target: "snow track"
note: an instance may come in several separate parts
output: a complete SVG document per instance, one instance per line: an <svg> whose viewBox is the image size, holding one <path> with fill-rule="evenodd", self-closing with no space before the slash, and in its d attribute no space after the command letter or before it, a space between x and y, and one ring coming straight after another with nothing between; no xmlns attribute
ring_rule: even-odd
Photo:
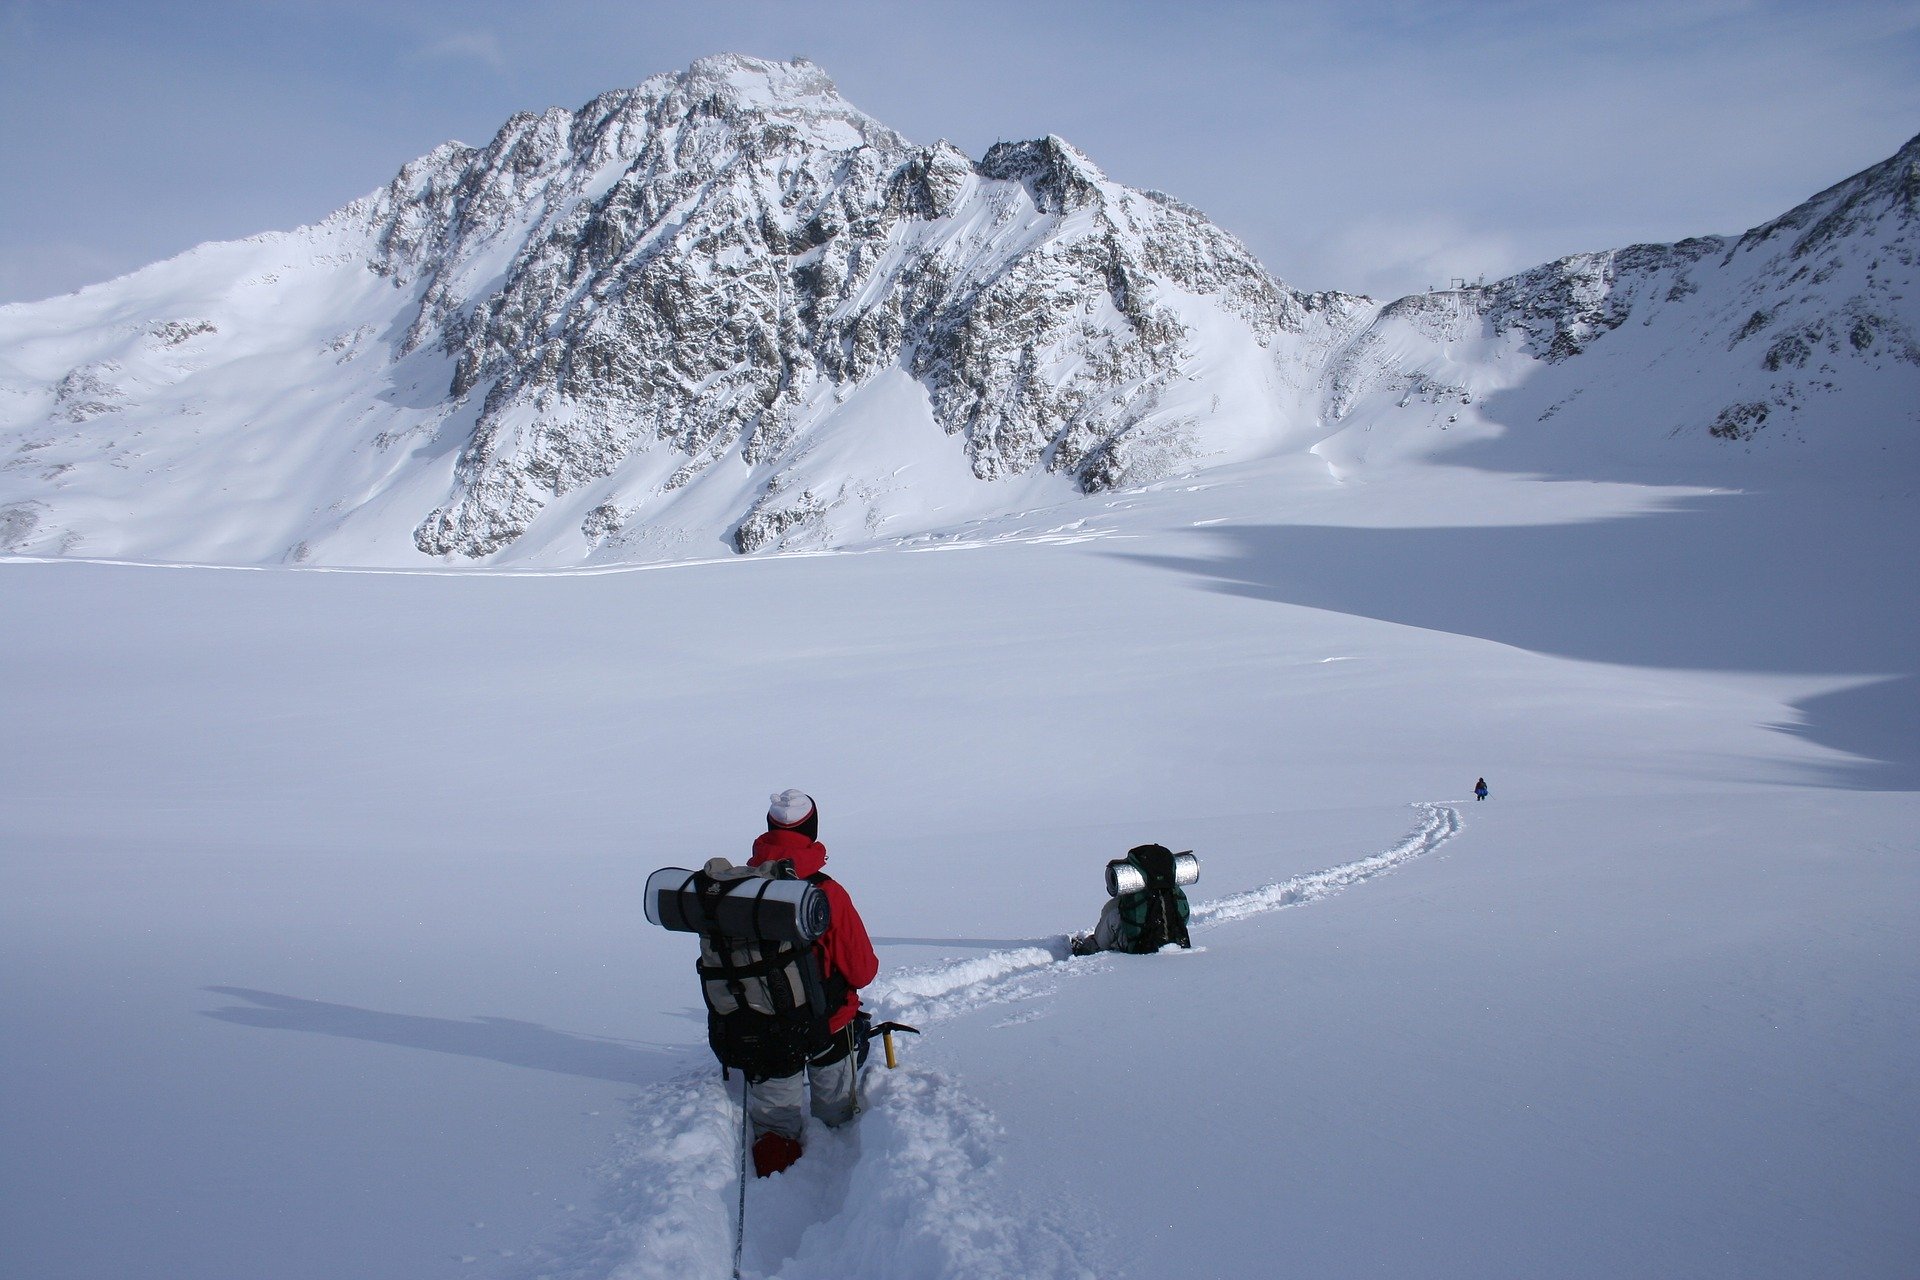
<svg viewBox="0 0 1920 1280"><path fill-rule="evenodd" d="M991 1112L941 1072L909 1068L866 1072L865 1114L858 1125L836 1132L810 1122L804 1159L777 1178L749 1183L743 1276L784 1280L875 1280L907 1276L945 1280L1091 1280L1102 1272L1103 1246L1060 1207L1015 1202L997 1190L994 1171L1001 1132ZM705 1071L654 1087L633 1102L634 1124L606 1175L614 1189L598 1220L520 1274L545 1280L719 1280L730 1275L739 1133L738 1080L729 1085Z"/></svg>
<svg viewBox="0 0 1920 1280"><path fill-rule="evenodd" d="M1013 1203L995 1178L1000 1129L992 1111L942 1071L915 1067L890 1072L872 1067L865 1073L864 1115L859 1125L838 1132L810 1123L805 1158L781 1176L749 1186L743 1275L784 1280L872 1280L904 1276L941 1280L1087 1280L1112 1271L1101 1239L1064 1204ZM634 1123L605 1177L613 1190L599 1217L524 1274L559 1280L679 1280L730 1275L739 1133L738 1084L723 1084L709 1069L655 1086L633 1102ZM1070 975L1105 971L1111 956L1070 957L1064 936L969 959L888 975L867 989L868 1004L890 1016L931 1024L981 1007L1043 997ZM1192 925L1205 928L1323 898L1435 851L1462 827L1457 808L1424 802L1416 829L1385 852L1194 906Z"/></svg>
<svg viewBox="0 0 1920 1280"><path fill-rule="evenodd" d="M1239 919L1326 897L1432 852L1458 832L1462 824L1458 810L1446 804L1424 803L1415 806L1423 814L1419 827L1391 849L1363 859L1195 905L1190 916L1190 926L1205 926Z"/></svg>
<svg viewBox="0 0 1920 1280"><path fill-rule="evenodd" d="M987 1005L1026 1000L1051 993L1068 974L1102 971L1108 962L1104 956L1070 958L1065 935L972 958L884 975L865 991L865 1003L888 1016L909 1022L939 1022ZM1461 829L1461 816L1452 805L1424 802L1414 806L1421 815L1418 827L1390 849L1361 859L1194 905L1189 926L1196 929L1238 920L1327 897L1434 851Z"/></svg>

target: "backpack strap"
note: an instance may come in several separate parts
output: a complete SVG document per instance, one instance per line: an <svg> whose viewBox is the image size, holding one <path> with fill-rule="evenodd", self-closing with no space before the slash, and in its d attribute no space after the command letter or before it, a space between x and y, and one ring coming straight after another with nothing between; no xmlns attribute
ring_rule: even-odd
<svg viewBox="0 0 1920 1280"><path fill-rule="evenodd" d="M690 878L702 915L698 925L704 949L719 957L726 957L728 950L724 938L715 928L716 915L712 902L725 891L719 888L720 883L707 867L694 872ZM742 975L730 972L724 961L711 969L696 959L696 972L704 979L710 976L722 980L736 1007L745 1007L747 1002Z"/></svg>
<svg viewBox="0 0 1920 1280"><path fill-rule="evenodd" d="M1162 845L1150 844L1130 848L1125 860L1138 868L1146 882L1144 888L1121 899L1123 932L1131 950L1152 951L1170 942L1188 949L1191 945L1186 919L1185 899L1178 886L1177 871L1174 853Z"/></svg>
<svg viewBox="0 0 1920 1280"><path fill-rule="evenodd" d="M725 960L710 964L697 961L696 968L702 979L718 979L727 982L730 991L737 980L768 977L786 967L792 958L790 953L774 952L757 961L745 963L735 963Z"/></svg>
<svg viewBox="0 0 1920 1280"><path fill-rule="evenodd" d="M815 947L822 960L822 990L828 1017L842 1008L854 988L837 969L830 973L825 971L830 967L824 950L817 941ZM822 888L834 882L826 872L819 871L804 877L808 882Z"/></svg>
<svg viewBox="0 0 1920 1280"><path fill-rule="evenodd" d="M737 1006L744 1007L748 1004L744 983L748 979L768 977L784 968L792 960L792 949L776 943L769 944L759 926L759 910L748 913L751 926L751 937L741 938L721 934L715 927L715 912L706 909L702 937L717 960L713 965L696 960L696 971L703 980L721 980ZM694 873L697 891L705 908L707 900L726 891L717 887L724 882L702 870ZM786 1013L795 1007L784 984L766 983L767 994L777 1012ZM731 960L730 942L750 942L763 957L757 962L737 963ZM754 894L756 902L763 898L774 882L772 878L763 876Z"/></svg>

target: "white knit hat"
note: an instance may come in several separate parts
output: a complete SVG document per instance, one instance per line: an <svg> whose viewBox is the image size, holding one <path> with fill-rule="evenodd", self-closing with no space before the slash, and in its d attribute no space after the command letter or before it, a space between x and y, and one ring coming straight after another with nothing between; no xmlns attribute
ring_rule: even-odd
<svg viewBox="0 0 1920 1280"><path fill-rule="evenodd" d="M814 800L805 793L795 789L788 789L771 796L768 814L769 822L781 827L798 827L815 809Z"/></svg>

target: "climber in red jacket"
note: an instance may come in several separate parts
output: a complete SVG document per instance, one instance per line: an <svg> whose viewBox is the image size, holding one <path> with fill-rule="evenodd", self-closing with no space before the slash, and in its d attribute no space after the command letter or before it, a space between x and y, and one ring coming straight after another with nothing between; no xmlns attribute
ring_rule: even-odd
<svg viewBox="0 0 1920 1280"><path fill-rule="evenodd" d="M864 1023L858 991L876 977L879 964L865 926L846 889L823 871L828 851L818 840L818 809L811 796L792 788L771 797L766 832L754 841L749 866L781 860L791 862L795 876L814 882L826 896L830 906L830 927L814 943L830 1009L827 1044L811 1055L803 1072L748 1084L748 1111L756 1134L752 1152L759 1177L788 1168L801 1155L807 1087L811 1088L811 1113L831 1127L847 1123L857 1115L856 1079L859 1060L864 1057Z"/></svg>

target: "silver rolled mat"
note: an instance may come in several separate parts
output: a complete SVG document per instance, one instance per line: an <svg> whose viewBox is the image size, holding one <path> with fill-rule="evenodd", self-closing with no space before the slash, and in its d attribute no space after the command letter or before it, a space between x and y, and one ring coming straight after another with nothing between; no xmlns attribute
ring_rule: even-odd
<svg viewBox="0 0 1920 1280"><path fill-rule="evenodd" d="M810 943L825 933L830 923L830 903L818 886L801 879L776 879L754 874L710 881L714 891L706 896L695 891L695 871L671 867L656 871L647 880L643 896L647 920L672 931L720 934L725 937L786 943Z"/></svg>
<svg viewBox="0 0 1920 1280"><path fill-rule="evenodd" d="M1142 891L1148 886L1145 877L1137 866L1125 859L1115 859L1106 865L1106 885L1109 896L1114 897ZM1175 881L1183 886L1197 882L1200 862L1192 852L1181 852L1174 855Z"/></svg>

